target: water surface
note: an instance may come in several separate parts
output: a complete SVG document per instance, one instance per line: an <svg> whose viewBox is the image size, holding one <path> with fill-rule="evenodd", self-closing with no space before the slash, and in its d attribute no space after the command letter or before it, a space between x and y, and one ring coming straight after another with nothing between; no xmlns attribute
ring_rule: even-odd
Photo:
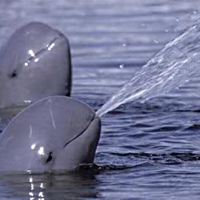
<svg viewBox="0 0 200 200"><path fill-rule="evenodd" d="M20 200L91 199L132 199L143 200L166 199L170 200L179 199L199 199L200 175L200 105L199 101L200 93L200 85L198 77L191 79L190 84L183 85L179 90L175 88L166 95L159 95L144 102L137 101L126 104L109 113L102 118L102 133L95 160L96 166L85 166L78 172L59 174L45 174L25 175L1 174L0 179L0 199ZM117 0L104 0L100 1L92 0L86 1L82 0L66 1L62 0L52 1L29 1L21 0L17 1L3 0L0 4L0 44L2 45L17 27L31 21L42 21L58 29L69 37L71 45L74 71L73 76L73 96L87 103L97 110L126 82L132 78L140 68L171 40L184 31L188 26L192 26L199 17L200 0L150 0L127 0L123 1ZM6 121L1 121L2 130L5 125Z"/></svg>

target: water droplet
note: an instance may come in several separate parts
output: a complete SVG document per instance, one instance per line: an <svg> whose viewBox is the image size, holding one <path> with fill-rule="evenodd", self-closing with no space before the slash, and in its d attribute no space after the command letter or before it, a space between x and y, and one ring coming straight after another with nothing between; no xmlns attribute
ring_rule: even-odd
<svg viewBox="0 0 200 200"><path fill-rule="evenodd" d="M197 13L196 9L195 11L194 9L193 14L196 15Z"/></svg>
<svg viewBox="0 0 200 200"><path fill-rule="evenodd" d="M118 66L120 67L118 68L123 69L124 68L124 64L122 64Z"/></svg>
<svg viewBox="0 0 200 200"><path fill-rule="evenodd" d="M159 43L159 41L155 39L154 38L154 43L157 44Z"/></svg>

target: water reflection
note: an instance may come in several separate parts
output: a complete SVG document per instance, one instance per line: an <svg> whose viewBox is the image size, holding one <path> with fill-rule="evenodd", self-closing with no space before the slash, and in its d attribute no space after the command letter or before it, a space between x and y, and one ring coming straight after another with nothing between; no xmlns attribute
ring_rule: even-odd
<svg viewBox="0 0 200 200"><path fill-rule="evenodd" d="M0 194L0 199L15 198L27 198L30 200L45 200L66 199L89 198L96 198L100 196L98 189L99 182L97 178L97 174L86 171L82 171L78 172L69 173L61 174L32 174L26 175L18 174L0 175L0 183L3 187L2 188L5 192Z"/></svg>
<svg viewBox="0 0 200 200"><path fill-rule="evenodd" d="M36 191L38 192L34 193L35 188L34 179L33 181L33 176L30 176L29 180L30 184L30 193L29 191L30 200L38 199L39 200L45 200L43 191L44 187L44 183L39 184L39 188L41 188L41 191Z"/></svg>

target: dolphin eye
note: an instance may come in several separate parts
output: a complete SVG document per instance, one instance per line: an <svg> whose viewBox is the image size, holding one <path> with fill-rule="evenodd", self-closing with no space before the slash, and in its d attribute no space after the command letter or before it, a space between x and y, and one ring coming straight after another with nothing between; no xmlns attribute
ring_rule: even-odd
<svg viewBox="0 0 200 200"><path fill-rule="evenodd" d="M11 79L12 78L18 77L16 76L18 75L16 70L12 70L14 71L10 74Z"/></svg>
<svg viewBox="0 0 200 200"><path fill-rule="evenodd" d="M47 159L45 163L47 163L51 161L53 157L52 156L52 152L49 152L48 158Z"/></svg>

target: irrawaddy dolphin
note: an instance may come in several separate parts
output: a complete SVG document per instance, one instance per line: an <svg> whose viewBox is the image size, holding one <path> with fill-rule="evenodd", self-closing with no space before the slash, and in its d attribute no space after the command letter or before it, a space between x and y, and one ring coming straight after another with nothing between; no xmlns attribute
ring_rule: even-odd
<svg viewBox="0 0 200 200"><path fill-rule="evenodd" d="M56 95L70 95L71 85L71 60L69 43L66 37L58 31L53 29L47 25L39 22L32 22L17 29L0 51L0 108L2 108L30 103L34 102L46 97Z"/></svg>
<svg viewBox="0 0 200 200"><path fill-rule="evenodd" d="M34 103L14 117L0 136L0 171L29 171L44 172L53 170L73 170L80 164L93 162L97 145L99 140L101 123L99 118L91 108L85 104L71 97L57 96L48 97Z"/></svg>

